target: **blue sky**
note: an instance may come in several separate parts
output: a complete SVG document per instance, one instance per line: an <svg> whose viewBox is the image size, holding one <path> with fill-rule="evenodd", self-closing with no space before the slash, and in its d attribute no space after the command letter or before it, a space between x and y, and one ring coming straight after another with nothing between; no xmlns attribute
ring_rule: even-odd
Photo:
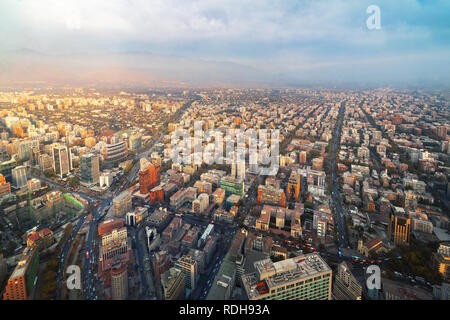
<svg viewBox="0 0 450 320"><path fill-rule="evenodd" d="M0 55L26 49L46 55L62 56L73 55L108 55L115 53L146 52L190 63L194 61L225 62L252 69L257 74L263 74L273 82L351 82L401 83L423 81L435 83L450 83L450 1L400 0L381 1L373 0L299 0L295 1L237 0L222 1L206 0L191 1L181 0L88 0L2 0L0 4ZM366 8L373 3L381 8L381 30L368 30L366 26ZM208 73L207 66L203 66L201 72ZM161 70L166 67L161 61Z"/></svg>

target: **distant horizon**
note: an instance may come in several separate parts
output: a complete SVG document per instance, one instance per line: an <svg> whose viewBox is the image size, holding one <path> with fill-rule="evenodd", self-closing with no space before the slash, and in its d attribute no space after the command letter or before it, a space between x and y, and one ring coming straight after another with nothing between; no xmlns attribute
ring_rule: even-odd
<svg viewBox="0 0 450 320"><path fill-rule="evenodd" d="M278 87L325 86L413 86L450 87L450 21L446 15L450 10L450 2L442 0L429 2L421 0L358 0L342 1L334 0L312 1L305 0L276 2L272 1L225 1L219 4L204 0L191 3L175 0L161 1L119 0L114 2L104 1L6 0L0 4L0 34L2 41L0 52L0 86L23 82L47 82L56 85L90 86L94 84L109 86L133 84L167 87ZM380 29L370 30L366 24L369 15L366 11L372 4L380 8Z"/></svg>

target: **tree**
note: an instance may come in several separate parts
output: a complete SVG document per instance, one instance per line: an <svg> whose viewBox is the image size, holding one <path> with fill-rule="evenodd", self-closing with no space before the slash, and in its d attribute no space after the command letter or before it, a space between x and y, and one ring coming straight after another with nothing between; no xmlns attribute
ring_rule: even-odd
<svg viewBox="0 0 450 320"><path fill-rule="evenodd" d="M6 255L9 256L13 254L17 246L18 245L14 242L13 241L9 241L6 249Z"/></svg>
<svg viewBox="0 0 450 320"><path fill-rule="evenodd" d="M69 186L73 187L77 187L79 184L79 178L77 177L73 177L71 178L70 178L69 182Z"/></svg>
<svg viewBox="0 0 450 320"><path fill-rule="evenodd" d="M45 169L44 174L47 178L51 178L56 176L54 171L51 169L47 170L46 171Z"/></svg>

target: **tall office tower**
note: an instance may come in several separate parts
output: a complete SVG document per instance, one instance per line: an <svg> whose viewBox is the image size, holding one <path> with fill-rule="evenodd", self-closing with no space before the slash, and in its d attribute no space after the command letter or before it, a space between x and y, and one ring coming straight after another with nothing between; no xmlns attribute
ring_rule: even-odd
<svg viewBox="0 0 450 320"><path fill-rule="evenodd" d="M90 154L86 154L81 156L80 162L81 182L87 185L93 185L99 182L100 171L99 166L99 157L91 153Z"/></svg>
<svg viewBox="0 0 450 320"><path fill-rule="evenodd" d="M30 149L30 158L31 164L32 166L36 166L39 165L39 161L40 151L38 147L34 147Z"/></svg>
<svg viewBox="0 0 450 320"><path fill-rule="evenodd" d="M151 189L159 185L160 183L160 166L155 164L151 164L148 169L150 173L150 189Z"/></svg>
<svg viewBox="0 0 450 320"><path fill-rule="evenodd" d="M438 252L433 253L432 256L432 266L435 271L441 274L443 280L449 282L450 280L450 242L444 242L442 243L441 243L437 251Z"/></svg>
<svg viewBox="0 0 450 320"><path fill-rule="evenodd" d="M53 155L53 161L55 174L63 178L68 174L70 170L69 157L68 151L66 146L57 146L59 147L55 147L52 149Z"/></svg>
<svg viewBox="0 0 450 320"><path fill-rule="evenodd" d="M141 158L140 160L139 181L140 192L141 194L145 194L149 193L150 189L150 174L148 170L148 169L151 164L146 158Z"/></svg>
<svg viewBox="0 0 450 320"><path fill-rule="evenodd" d="M162 250L154 254L152 258L153 268L157 284L161 284L161 278L162 274L169 270L173 266L173 262L170 256L166 250ZM147 236L147 243L148 248L151 248L152 244L155 240L156 229L151 229L146 226Z"/></svg>
<svg viewBox="0 0 450 320"><path fill-rule="evenodd" d="M13 185L16 189L20 189L26 186L27 184L27 176L26 167L24 166L18 166L11 170L12 175Z"/></svg>
<svg viewBox="0 0 450 320"><path fill-rule="evenodd" d="M299 163L301 164L305 164L307 160L307 152L305 151L301 151L299 155Z"/></svg>
<svg viewBox="0 0 450 320"><path fill-rule="evenodd" d="M34 287L37 275L37 271L39 264L39 252L37 248L33 247L28 247L23 251L22 256L13 272L10 277L7 283L3 297L4 300L26 300L32 289Z"/></svg>
<svg viewBox="0 0 450 320"><path fill-rule="evenodd" d="M244 288L249 300L331 300L332 275L332 271L318 253L312 253L273 263L269 258L254 263L255 271L256 272L242 276L242 280Z"/></svg>
<svg viewBox="0 0 450 320"><path fill-rule="evenodd" d="M232 162L231 171L231 177L232 177L238 180L244 180L245 178L245 169L246 167L245 162L239 163L238 163L235 161Z"/></svg>
<svg viewBox="0 0 450 320"><path fill-rule="evenodd" d="M409 245L410 241L411 220L406 212L402 208L394 207L394 211L390 215L390 222L388 226L388 232L391 240L397 245Z"/></svg>
<svg viewBox="0 0 450 320"><path fill-rule="evenodd" d="M128 274L126 264L119 263L113 265L111 269L111 296L112 300L123 300L127 299L128 295Z"/></svg>
<svg viewBox="0 0 450 320"><path fill-rule="evenodd" d="M301 178L299 173L295 171L292 171L290 177L288 181L287 190L287 198L289 201L293 201L297 202L299 198L301 186Z"/></svg>
<svg viewBox="0 0 450 320"><path fill-rule="evenodd" d="M445 126L440 126L438 135L440 138L444 138L445 139L447 135L447 127Z"/></svg>
<svg viewBox="0 0 450 320"><path fill-rule="evenodd" d="M132 196L130 192L128 191L123 191L123 192L113 199L113 201L114 213L116 217L121 217L125 215L126 213L132 209Z"/></svg>
<svg viewBox="0 0 450 320"><path fill-rule="evenodd" d="M53 159L47 154L41 154L39 157L39 165L41 170L44 171L49 170L53 168Z"/></svg>
<svg viewBox="0 0 450 320"><path fill-rule="evenodd" d="M344 260L343 262L338 265L337 271L334 279L333 286L333 294L337 300L361 300L362 292L362 287L351 272L348 266Z"/></svg>
<svg viewBox="0 0 450 320"><path fill-rule="evenodd" d="M141 194L149 194L150 190L159 185L160 181L160 166L156 164L153 164L145 158L141 158L140 163L139 179L140 191Z"/></svg>
<svg viewBox="0 0 450 320"><path fill-rule="evenodd" d="M7 272L7 264L6 259L2 256L4 255L0 253L0 283L4 283L3 282L6 276Z"/></svg>
<svg viewBox="0 0 450 320"><path fill-rule="evenodd" d="M184 255L177 261L175 266L178 268L185 274L186 278L186 288L190 289L191 291L195 290L198 278L198 265L197 261L192 258L192 257L188 255Z"/></svg>
<svg viewBox="0 0 450 320"><path fill-rule="evenodd" d="M35 148L39 148L39 141L37 140L24 140L26 141L22 141L19 143L18 150L19 158L22 159L30 159L30 153L31 149Z"/></svg>
<svg viewBox="0 0 450 320"><path fill-rule="evenodd" d="M186 282L186 278L184 273L178 268L172 267L161 275L161 282L164 294L164 300L172 300L183 299L184 297Z"/></svg>
<svg viewBox="0 0 450 320"><path fill-rule="evenodd" d="M73 169L73 159L72 148L67 147L68 153L69 167L69 171L72 171Z"/></svg>
<svg viewBox="0 0 450 320"><path fill-rule="evenodd" d="M136 134L131 136L130 135L129 141L129 145L131 150L136 151L142 148L142 135L139 133Z"/></svg>

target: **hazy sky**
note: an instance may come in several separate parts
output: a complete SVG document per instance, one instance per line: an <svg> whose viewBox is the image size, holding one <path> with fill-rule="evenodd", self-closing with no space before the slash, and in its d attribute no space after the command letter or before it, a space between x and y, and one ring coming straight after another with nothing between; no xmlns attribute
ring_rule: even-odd
<svg viewBox="0 0 450 320"><path fill-rule="evenodd" d="M93 57L89 68L96 69L96 62L113 54L152 53L144 59L151 60L156 55L160 58L157 73L160 78L176 59L179 66L184 64L192 77L200 81L222 81L238 83L243 73L252 81L264 80L272 83L289 84L323 81L331 83L360 82L401 83L423 81L448 84L450 80L450 0L400 0L377 1L353 0L279 0L233 0L225 1L203 0L193 1L177 0L0 0L0 57L4 59L0 67L12 72L25 60L38 65L39 57L26 60L23 53L32 51L37 54L55 57L55 67L47 58L45 66L59 68L64 58L78 56L77 64L86 57ZM367 30L367 7L372 4L378 5L381 10L381 30ZM122 57L113 61L108 67L138 70L139 66ZM190 76L180 71L178 81L190 81ZM218 74L211 75L212 65L217 62ZM226 79L221 76L222 71L230 69ZM148 67L147 72L155 72L155 67ZM178 76L168 69L173 80Z"/></svg>

